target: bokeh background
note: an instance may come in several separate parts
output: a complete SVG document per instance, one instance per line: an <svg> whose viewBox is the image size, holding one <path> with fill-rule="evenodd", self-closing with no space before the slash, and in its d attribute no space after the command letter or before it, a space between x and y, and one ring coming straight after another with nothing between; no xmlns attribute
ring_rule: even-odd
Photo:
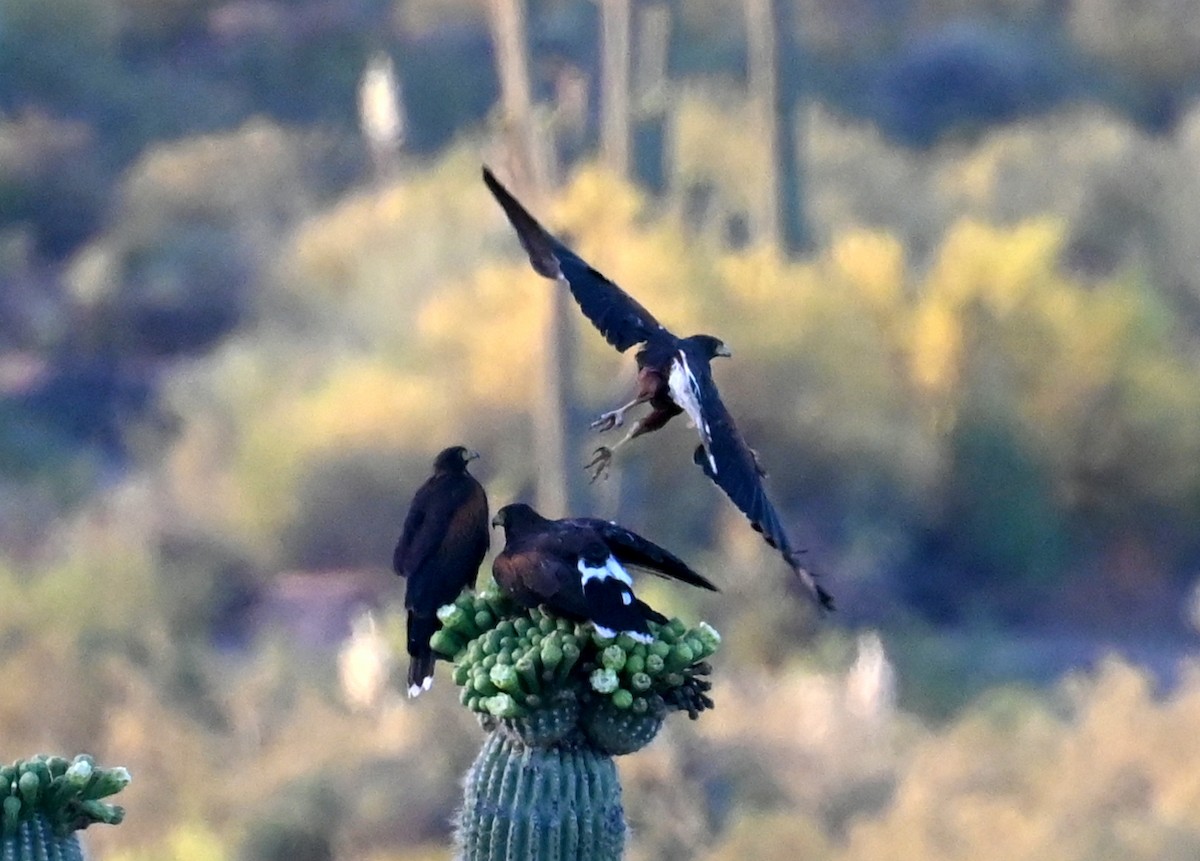
<svg viewBox="0 0 1200 861"><path fill-rule="evenodd" d="M481 739L445 677L415 704L399 696L400 583L386 567L409 498L443 445L471 445L493 504L534 499L548 512L612 516L669 546L725 588L717 597L646 584L651 604L722 630L713 712L695 724L677 717L651 749L622 761L634 859L926 859L1193 859L1200 856L1200 592L1200 2L1192 0L143 0L0 0L0 758L83 750L133 771L126 824L87 834L99 861L407 861L445 857L459 778ZM695 435L681 421L622 450L610 481L587 485L588 420L628 398L633 370L529 266L478 174L486 161L554 228L678 332L714 331L735 351L714 368L726 400L770 471L769 492L841 609L820 621L781 563L689 461Z"/></svg>

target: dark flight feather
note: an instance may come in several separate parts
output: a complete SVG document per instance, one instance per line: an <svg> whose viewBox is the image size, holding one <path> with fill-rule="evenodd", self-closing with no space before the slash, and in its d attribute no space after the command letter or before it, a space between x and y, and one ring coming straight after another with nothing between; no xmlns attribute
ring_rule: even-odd
<svg viewBox="0 0 1200 861"><path fill-rule="evenodd" d="M665 579L674 579L697 587L716 592L718 588L669 551L616 523L598 518L573 518L561 522L594 530L622 563Z"/></svg>
<svg viewBox="0 0 1200 861"><path fill-rule="evenodd" d="M484 181L505 212L530 260L535 271L547 278L565 281L584 314L597 328L609 343L622 352L666 330L642 305L589 265L549 233L494 176L488 168L483 167Z"/></svg>
<svg viewBox="0 0 1200 861"><path fill-rule="evenodd" d="M696 375L700 387L702 410L709 429L710 441L707 451L701 444L693 452L693 461L726 495L747 518L754 529L761 534L766 542L780 553L821 607L826 610L834 609L833 597L817 583L812 573L798 562L798 556L762 484L763 473L756 457L745 441L724 404L709 373L705 371ZM716 466L715 472L709 460L709 454Z"/></svg>

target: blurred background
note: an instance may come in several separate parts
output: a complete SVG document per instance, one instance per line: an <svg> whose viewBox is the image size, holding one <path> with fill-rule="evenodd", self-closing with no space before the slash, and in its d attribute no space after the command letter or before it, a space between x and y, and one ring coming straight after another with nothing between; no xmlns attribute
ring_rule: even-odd
<svg viewBox="0 0 1200 861"><path fill-rule="evenodd" d="M708 618L726 637L715 663L717 709L695 724L676 717L651 749L620 762L633 832L630 859L1193 859L1200 854L1200 664L1195 662L1200 596L1200 0L180 0L0 0L0 758L83 750L133 771L126 824L87 834L99 861L414 861L446 857L459 778L482 738L446 676L415 704L399 696L402 585L387 568L408 500L443 445L473 446L493 507L524 498L550 512L612 516L683 555L725 589L714 597L646 583L648 601L689 621ZM695 439L683 420L622 450L610 480L589 486L582 466L599 440L586 423L631 394L633 357L616 355L553 286L534 275L478 174L485 161L590 260L679 333L716 332L735 352L714 368L725 399L768 469L771 498L841 609L817 620L783 564L690 462Z"/></svg>

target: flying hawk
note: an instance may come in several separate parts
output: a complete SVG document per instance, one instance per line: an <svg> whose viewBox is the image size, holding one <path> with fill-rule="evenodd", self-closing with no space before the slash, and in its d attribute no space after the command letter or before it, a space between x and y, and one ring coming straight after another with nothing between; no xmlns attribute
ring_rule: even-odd
<svg viewBox="0 0 1200 861"><path fill-rule="evenodd" d="M442 626L436 615L438 608L455 600L464 588L474 587L481 562L489 547L488 504L484 489L467 470L467 463L480 455L460 445L444 449L434 461L434 473L415 493L393 554L393 568L396 574L407 579L405 602L407 610L407 650L410 656L407 693L413 698L432 686L434 671L434 655L430 647L430 638Z"/></svg>
<svg viewBox="0 0 1200 861"><path fill-rule="evenodd" d="M672 417L685 412L701 438L692 459L740 510L771 547L777 549L823 610L833 608L833 599L801 563L761 482L765 474L754 451L748 446L721 399L711 373L711 359L732 354L720 339L704 333L681 338L666 329L647 309L551 235L484 166L483 179L513 225L536 273L566 284L585 315L620 353L640 343L636 358L638 370L636 398L598 418L591 427L603 432L622 425L626 411L648 401L652 410L637 421L622 439L611 447L600 446L588 466L593 470L593 480L606 472L615 450L630 440L663 427Z"/></svg>
<svg viewBox="0 0 1200 861"><path fill-rule="evenodd" d="M612 522L596 518L546 519L525 503L503 506L491 522L504 528L506 545L493 562L493 576L500 588L524 606L532 607L543 603L562 616L591 621L604 637L625 633L644 643L651 639L647 621L666 623L666 618L635 597L628 568L635 568L712 591L717 588L673 554L631 531Z"/></svg>

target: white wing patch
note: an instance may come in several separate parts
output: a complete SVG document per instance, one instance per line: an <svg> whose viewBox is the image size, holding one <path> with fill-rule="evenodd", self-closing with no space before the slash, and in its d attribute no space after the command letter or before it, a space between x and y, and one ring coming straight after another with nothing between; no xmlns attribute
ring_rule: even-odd
<svg viewBox="0 0 1200 861"><path fill-rule="evenodd" d="M647 634L635 631L619 631L605 627L593 621L594 628L601 637L610 638L615 638L620 634L625 634L637 642L645 644L651 644L654 640L652 635Z"/></svg>
<svg viewBox="0 0 1200 861"><path fill-rule="evenodd" d="M700 388L688 364L686 354L681 350L672 361L668 379L668 387L672 398L686 413L699 434L713 474L717 474L717 467L711 451L711 435L708 423L704 419L700 399Z"/></svg>
<svg viewBox="0 0 1200 861"><path fill-rule="evenodd" d="M581 583L585 584L591 580L603 580L611 578L623 583L628 587L632 589L632 580L630 576L615 558L611 555L607 558L604 566L591 567L582 559L577 563L577 567L581 574Z"/></svg>

